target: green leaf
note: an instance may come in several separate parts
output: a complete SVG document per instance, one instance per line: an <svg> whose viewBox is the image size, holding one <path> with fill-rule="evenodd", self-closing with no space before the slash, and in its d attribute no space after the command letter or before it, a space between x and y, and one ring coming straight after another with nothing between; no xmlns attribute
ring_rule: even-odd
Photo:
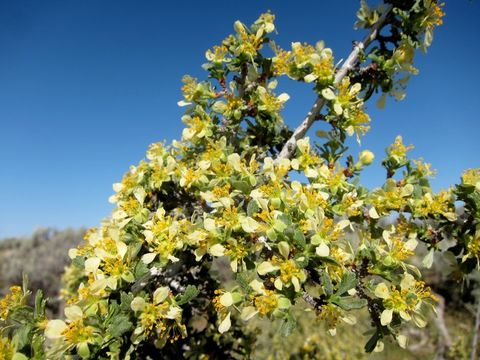
<svg viewBox="0 0 480 360"><path fill-rule="evenodd" d="M238 273L236 277L236 281L243 291L243 292L248 293L252 290L251 289L249 285L249 277L247 273L241 272L242 273Z"/></svg>
<svg viewBox="0 0 480 360"><path fill-rule="evenodd" d="M23 354L18 352L13 355L12 360L28 360L27 356L26 356Z"/></svg>
<svg viewBox="0 0 480 360"><path fill-rule="evenodd" d="M301 249L303 250L305 248L306 244L306 240L304 235L303 232L297 229L296 229L293 236L294 243Z"/></svg>
<svg viewBox="0 0 480 360"><path fill-rule="evenodd" d="M250 184L248 182L244 181L242 181L235 180L231 182L233 183L232 184L235 189L240 191L245 194L249 194L252 188Z"/></svg>
<svg viewBox="0 0 480 360"><path fill-rule="evenodd" d="M284 232L287 227L287 224L286 224L282 221L278 219L277 218L274 222L273 227L277 232L282 233Z"/></svg>
<svg viewBox="0 0 480 360"><path fill-rule="evenodd" d="M10 318L11 319L20 323L28 323L32 321L33 313L34 310L31 307L27 306L20 306L15 308L15 311L11 313Z"/></svg>
<svg viewBox="0 0 480 360"><path fill-rule="evenodd" d="M22 284L23 292L25 295L28 291L28 274L26 273L21 274L23 275L23 282Z"/></svg>
<svg viewBox="0 0 480 360"><path fill-rule="evenodd" d="M381 336L380 332L377 330L368 341L365 346L364 348L367 353L371 353L375 348L377 344L378 341L380 340Z"/></svg>
<svg viewBox="0 0 480 360"><path fill-rule="evenodd" d="M120 306L119 308L124 311L130 311L130 305L134 297L132 294L128 294L124 292L123 291L120 295Z"/></svg>
<svg viewBox="0 0 480 360"><path fill-rule="evenodd" d="M273 228L269 228L266 232L266 234L269 240L274 241L278 240L277 239L277 234Z"/></svg>
<svg viewBox="0 0 480 360"><path fill-rule="evenodd" d="M295 256L295 261L298 267L303 269L304 268L307 266L308 266L310 259L309 257L302 254L299 254L296 258Z"/></svg>
<svg viewBox="0 0 480 360"><path fill-rule="evenodd" d="M32 325L29 324L21 326L15 332L14 342L16 342L16 345L17 349L22 349L26 346L31 343L31 337Z"/></svg>
<svg viewBox="0 0 480 360"><path fill-rule="evenodd" d="M183 295L182 294L177 302L178 305L182 305L188 302L194 298L199 294L199 290L195 287L197 286L189 285L188 285Z"/></svg>
<svg viewBox="0 0 480 360"><path fill-rule="evenodd" d="M252 256L248 256L243 259L245 263L247 269L250 270L254 270L256 268L256 264L255 260L250 257Z"/></svg>
<svg viewBox="0 0 480 360"><path fill-rule="evenodd" d="M348 291L356 286L358 281L354 273L350 272L346 272L343 276L336 292L339 295L341 295Z"/></svg>
<svg viewBox="0 0 480 360"><path fill-rule="evenodd" d="M149 272L148 266L143 261L139 261L135 267L134 273L134 277L137 279L138 279L145 275Z"/></svg>
<svg viewBox="0 0 480 360"><path fill-rule="evenodd" d="M127 316L123 315L118 315L114 317L112 321L108 327L108 331L113 338L117 338L122 336L123 334L127 332L133 328L133 324L132 323Z"/></svg>
<svg viewBox="0 0 480 360"><path fill-rule="evenodd" d="M297 323L295 317L290 313L288 313L285 320L281 325L279 330L281 335L285 337L288 337L295 329L297 325Z"/></svg>
<svg viewBox="0 0 480 360"><path fill-rule="evenodd" d="M249 217L253 217L253 215L257 213L259 209L259 208L258 204L256 200L253 200L249 202L247 208L247 214Z"/></svg>
<svg viewBox="0 0 480 360"><path fill-rule="evenodd" d="M80 256L76 256L72 261L72 263L75 267L80 268L84 268L85 261L85 257Z"/></svg>
<svg viewBox="0 0 480 360"><path fill-rule="evenodd" d="M45 308L47 301L44 299L42 290L37 290L35 297L35 307L34 314L35 318L41 318L45 316Z"/></svg>
<svg viewBox="0 0 480 360"><path fill-rule="evenodd" d="M360 309L366 306L368 303L366 299L362 299L357 297L349 296L345 296L347 297L335 297L334 301L331 301L335 304L340 307L344 310L348 311L353 310Z"/></svg>
<svg viewBox="0 0 480 360"><path fill-rule="evenodd" d="M323 257L321 258L322 262L326 262L340 267L341 265L340 263L333 258L329 256L325 257Z"/></svg>
<svg viewBox="0 0 480 360"><path fill-rule="evenodd" d="M42 360L46 358L44 352L44 343L45 339L43 335L35 334L34 334L32 338L31 347L33 354L33 355L30 360Z"/></svg>
<svg viewBox="0 0 480 360"><path fill-rule="evenodd" d="M333 285L330 277L327 272L323 272L321 275L321 279L322 285L326 295L330 297L333 293Z"/></svg>

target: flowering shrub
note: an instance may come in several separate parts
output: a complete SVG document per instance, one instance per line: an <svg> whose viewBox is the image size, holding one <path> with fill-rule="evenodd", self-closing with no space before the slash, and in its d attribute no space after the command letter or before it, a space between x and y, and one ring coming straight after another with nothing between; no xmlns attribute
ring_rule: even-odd
<svg viewBox="0 0 480 360"><path fill-rule="evenodd" d="M68 252L72 262L64 276L65 320L47 320L43 314L44 301L38 293L35 309L24 305L28 290L15 287L0 304L1 350L17 359L67 358L130 359L151 357L204 359L211 358L247 358L252 351L254 335L244 324L254 318L282 319L281 333L289 335L297 324L291 307L296 304L312 309L333 335L339 323L355 324L355 311L366 307L371 317L372 329L365 351L381 350L389 336L405 347L407 339L399 330L407 321L425 327L425 312L434 308L435 297L421 279L419 269L408 262L420 241L430 249L423 264L430 265L442 239L453 236L457 243L451 250L465 273L477 266L480 253L480 170L467 170L459 186L435 194L429 186L430 166L419 160L410 160L401 137L388 147L383 162L388 178L382 187L371 191L357 184L358 174L374 160L374 154L364 149L356 161L344 143L348 135L359 139L369 130L370 119L363 105L376 91L381 93L379 105L383 106L387 95L402 100L409 76L417 72L413 65L415 50L429 47L434 28L442 23L442 7L432 0L402 1L390 0L372 10L362 1L357 27L370 31L364 41L357 43L348 59L340 66L336 64L331 50L321 42L314 46L293 42L291 50L280 49L270 37L275 30L273 13L262 14L251 27L235 21L235 32L206 53L208 82L185 76L183 82L184 128L180 142L151 144L145 161L131 167L120 182L115 184L111 201L117 205L109 219L87 233L84 244ZM319 98L303 123L292 132L284 123L280 113L290 96L276 93L277 79L283 76L312 85ZM320 140L315 143L304 135L314 121L324 121L331 130L318 133ZM464 203L462 214L455 210L456 200ZM268 58L262 50L270 45L274 55ZM396 219L386 226L385 217Z"/></svg>

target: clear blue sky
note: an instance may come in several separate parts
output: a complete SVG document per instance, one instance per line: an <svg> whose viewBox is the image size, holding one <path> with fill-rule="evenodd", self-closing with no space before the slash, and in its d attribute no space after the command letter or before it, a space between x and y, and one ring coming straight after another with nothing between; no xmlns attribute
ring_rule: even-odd
<svg viewBox="0 0 480 360"><path fill-rule="evenodd" d="M293 41L315 42L322 39L333 49L337 60L346 57L351 47L351 41L363 37L352 29L358 2L352 0L296 1L261 0L205 2L201 1L51 0L0 0L0 237L30 233L37 226L94 226L111 211L107 198L112 194L111 184L119 180L130 164L136 164L142 158L149 143L164 139L180 138L182 125L180 118L182 111L176 104L180 97L181 76L188 73L201 78L205 75L201 68L205 50L232 32L232 24L237 19L250 23L262 12L270 9L277 15L278 41L285 48ZM419 76L412 79L406 100L400 103L389 102L386 110L377 111L372 103L369 107L373 122L372 131L363 139L363 146L374 151L378 160L382 158L385 146L401 133L406 142L415 144L414 157L422 156L439 171L433 187L439 189L457 181L462 169L480 166L480 125L478 116L480 101L480 73L479 69L480 1L447 0L445 25L437 31L434 43L428 54L418 58ZM313 97L308 85L293 85L288 82L282 87L292 94L284 118L291 125L297 124L312 104ZM363 182L370 186L380 185L385 176L377 163L364 174ZM355 145L351 148L356 153L361 150Z"/></svg>

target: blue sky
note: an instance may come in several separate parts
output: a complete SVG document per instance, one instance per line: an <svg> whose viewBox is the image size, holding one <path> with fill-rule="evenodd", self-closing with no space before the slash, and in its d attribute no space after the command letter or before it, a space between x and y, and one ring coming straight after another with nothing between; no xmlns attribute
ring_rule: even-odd
<svg viewBox="0 0 480 360"><path fill-rule="evenodd" d="M111 211L107 198L112 194L111 184L119 180L128 167L143 158L148 144L164 139L169 140L180 137L182 125L180 118L182 111L176 104L180 97L181 76L188 73L200 78L205 76L201 68L206 50L232 32L232 23L238 19L250 24L262 12L271 9L277 16L278 43L287 48L292 41L315 42L322 39L332 48L337 59L346 58L351 48L351 41L362 38L364 34L352 30L358 3L352 0L296 1L259 0L208 2L194 1L58 0L0 0L0 237L31 233L37 226L94 226ZM391 100L382 112L369 103L370 114L373 120L371 132L364 138L361 149L353 143L352 150L355 154L366 148L375 152L378 160L364 175L362 182L370 187L381 185L385 175L379 165L386 146L399 134L416 147L412 154L416 158L422 156L439 171L432 184L436 190L457 182L462 169L480 166L480 125L478 117L480 74L478 69L480 24L480 1L450 0L446 5L445 25L436 31L434 43L426 56L420 55L415 62L421 74L411 80L406 100L397 104ZM289 125L298 124L315 98L308 85L286 82L281 87L292 95L283 115Z"/></svg>

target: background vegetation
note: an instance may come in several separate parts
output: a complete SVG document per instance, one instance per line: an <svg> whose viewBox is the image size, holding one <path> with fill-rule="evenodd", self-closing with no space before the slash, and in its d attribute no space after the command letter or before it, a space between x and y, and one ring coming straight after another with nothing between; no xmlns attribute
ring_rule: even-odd
<svg viewBox="0 0 480 360"><path fill-rule="evenodd" d="M58 314L61 309L59 295L61 284L60 280L65 267L69 263L68 250L80 244L85 233L85 229L68 229L61 231L50 228L41 228L28 237L13 237L0 240L0 297L6 296L11 285L22 283L22 274L26 274L29 279L29 283L33 291L42 290L49 299L48 308L51 313Z"/></svg>

